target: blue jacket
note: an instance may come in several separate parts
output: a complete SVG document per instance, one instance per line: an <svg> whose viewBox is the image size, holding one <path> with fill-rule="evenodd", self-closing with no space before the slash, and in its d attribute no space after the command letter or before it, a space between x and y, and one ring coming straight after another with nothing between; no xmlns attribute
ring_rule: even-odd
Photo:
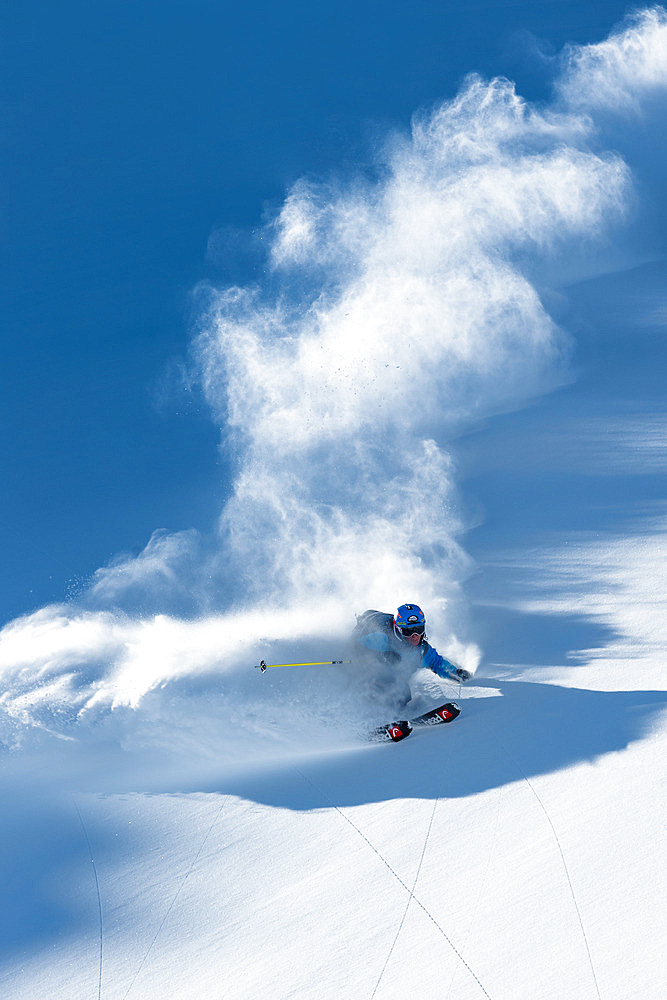
<svg viewBox="0 0 667 1000"><path fill-rule="evenodd" d="M424 639L418 646L414 647L403 641L396 636L393 623L393 615L369 609L359 616L352 637L356 643L377 654L379 658L389 661L410 657L421 658L421 665L429 668L440 677L457 679L456 674L457 666L442 656Z"/></svg>

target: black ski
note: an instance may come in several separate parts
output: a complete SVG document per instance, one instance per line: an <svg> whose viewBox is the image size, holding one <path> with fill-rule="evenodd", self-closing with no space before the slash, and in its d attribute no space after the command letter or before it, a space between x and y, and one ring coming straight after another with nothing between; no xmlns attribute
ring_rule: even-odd
<svg viewBox="0 0 667 1000"><path fill-rule="evenodd" d="M372 741L389 741L398 742L409 736L413 729L424 727L444 724L454 721L462 711L456 703L448 702L417 717L409 720L402 720L378 727L369 735Z"/></svg>

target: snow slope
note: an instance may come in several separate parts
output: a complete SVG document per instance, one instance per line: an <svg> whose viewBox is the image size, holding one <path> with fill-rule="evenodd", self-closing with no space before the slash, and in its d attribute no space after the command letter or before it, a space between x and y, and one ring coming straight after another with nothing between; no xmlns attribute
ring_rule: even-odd
<svg viewBox="0 0 667 1000"><path fill-rule="evenodd" d="M135 782L113 775L122 790L43 800L34 782L10 822L13 843L4 838L3 866L22 907L5 917L3 995L15 997L245 997L400 996L411 990L428 997L659 997L665 989L664 783L665 729L658 724L667 703L662 671L644 672L642 659L614 661L605 672L606 689L599 690L597 670L580 667L574 687L570 669L530 670L495 669L498 679L476 683L463 702L465 714L451 727L425 732L399 745L348 745L318 753L306 752L223 777L191 756L179 781L168 767L159 774L164 790L128 791ZM641 663L642 684L627 684Z"/></svg>
<svg viewBox="0 0 667 1000"><path fill-rule="evenodd" d="M666 691L664 469L665 274L640 197L622 247L604 248L604 233L630 212L633 169L649 187L645 161L631 163L635 129L608 110L619 106L652 134L667 82L667 21L661 12L639 16L601 46L569 52L553 108L523 106L506 82L469 81L455 100L416 122L412 140L395 143L388 177L372 192L354 186L342 197L303 185L291 194L275 227L272 255L277 270L308 255L336 286L314 274L306 308L241 289L212 293L198 349L210 399L239 449L239 476L215 543L158 533L141 556L103 568L77 603L44 609L7 625L0 635L2 770L0 992L13 1000L285 998L437 998L655 1000L667 994L665 839ZM256 662L345 658L353 611L415 598L427 608L434 644L477 672L461 693L424 671L412 678L415 710L455 696L464 710L454 724L418 734L396 746L367 744L361 734L393 711L359 665L258 671ZM417 302L416 349L388 371L384 360L394 322L406 337ZM159 610L185 587L198 596L201 612L193 619ZM377 400L408 401L411 384L434 405L385 411ZM380 446L400 430L407 452ZM385 295L392 283L406 294L409 306ZM340 486L325 494L333 470Z"/></svg>

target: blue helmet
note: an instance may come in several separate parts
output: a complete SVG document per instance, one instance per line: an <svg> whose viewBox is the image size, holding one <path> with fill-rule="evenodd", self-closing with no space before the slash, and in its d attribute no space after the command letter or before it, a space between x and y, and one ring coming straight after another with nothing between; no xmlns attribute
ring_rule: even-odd
<svg viewBox="0 0 667 1000"><path fill-rule="evenodd" d="M394 617L394 628L397 635L400 639L405 640L412 645L416 646L420 644L424 638L425 634L425 617L423 612L420 607L415 604L404 604L399 607Z"/></svg>

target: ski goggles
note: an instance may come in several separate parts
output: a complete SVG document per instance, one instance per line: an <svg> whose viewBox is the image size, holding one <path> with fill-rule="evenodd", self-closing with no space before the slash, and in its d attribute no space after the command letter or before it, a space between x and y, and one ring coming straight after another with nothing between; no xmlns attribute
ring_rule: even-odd
<svg viewBox="0 0 667 1000"><path fill-rule="evenodd" d="M403 637L413 645L419 645L425 634L425 625L418 625L414 626L397 626L398 630Z"/></svg>

